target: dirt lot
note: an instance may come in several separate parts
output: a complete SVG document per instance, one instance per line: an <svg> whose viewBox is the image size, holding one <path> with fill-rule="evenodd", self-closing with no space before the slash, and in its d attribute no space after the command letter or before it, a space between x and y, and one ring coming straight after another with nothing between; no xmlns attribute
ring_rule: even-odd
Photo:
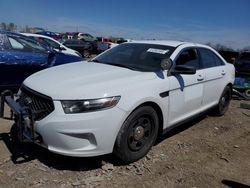
<svg viewBox="0 0 250 188"><path fill-rule="evenodd" d="M65 157L50 153L46 150L32 144L20 145L13 144L10 139L9 132L13 122L9 120L0 120L0 187L91 187L180 187L227 187L226 185L233 187L245 186L250 185L250 110L243 109L239 108L241 101L232 101L229 111L222 117L216 117L205 115L166 134L153 148L147 156L141 160L130 165L121 165L110 155L94 158L73 158Z"/></svg>

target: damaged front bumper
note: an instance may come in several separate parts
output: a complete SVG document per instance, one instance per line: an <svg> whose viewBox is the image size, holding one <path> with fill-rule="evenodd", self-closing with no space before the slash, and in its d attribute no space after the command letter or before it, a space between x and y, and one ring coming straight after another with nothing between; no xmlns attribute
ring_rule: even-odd
<svg viewBox="0 0 250 188"><path fill-rule="evenodd" d="M51 152L67 156L84 157L96 156L105 154L112 153L115 141L118 133L129 112L123 110L117 107L97 112L73 114L65 114L60 101L56 100L48 99L40 94L34 92L30 93L21 88L20 92L17 96L13 96L10 92L5 92L2 96L2 105L1 112L3 115L4 105L7 104L13 112L13 115L18 132L18 138L23 142L33 142L47 149ZM35 106L46 106L38 101L41 100L45 101L49 109L44 113L43 109L39 108L35 109ZM53 107L49 107L47 103L53 102ZM28 98L32 99L30 102Z"/></svg>
<svg viewBox="0 0 250 188"><path fill-rule="evenodd" d="M5 107L5 103L9 106L11 111L10 118L10 119L14 119L16 128L17 128L17 134L19 141L24 142L30 142L41 143L40 136L35 133L34 128L34 116L32 112L28 107L24 106L20 106L20 105L15 98L16 98L12 92L8 90L1 93L0 115L0 118L6 118L4 117Z"/></svg>

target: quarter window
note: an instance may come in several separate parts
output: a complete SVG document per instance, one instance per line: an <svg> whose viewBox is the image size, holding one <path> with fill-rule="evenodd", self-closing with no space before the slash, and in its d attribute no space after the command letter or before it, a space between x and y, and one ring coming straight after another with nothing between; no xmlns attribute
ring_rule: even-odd
<svg viewBox="0 0 250 188"><path fill-rule="evenodd" d="M12 48L16 50L20 50L24 49L24 46L16 40L13 38L9 37L9 41L11 45Z"/></svg>
<svg viewBox="0 0 250 188"><path fill-rule="evenodd" d="M18 50L28 52L45 53L47 52L47 49L43 47L37 42L35 40L31 40L31 39L27 37L13 36L8 36L9 42L13 50Z"/></svg>

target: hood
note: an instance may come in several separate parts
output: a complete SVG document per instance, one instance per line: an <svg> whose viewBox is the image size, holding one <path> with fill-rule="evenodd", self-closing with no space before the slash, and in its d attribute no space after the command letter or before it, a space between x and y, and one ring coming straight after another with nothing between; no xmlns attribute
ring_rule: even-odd
<svg viewBox="0 0 250 188"><path fill-rule="evenodd" d="M107 96L114 96L121 95L124 90L129 87L133 86L137 83L156 78L156 74L151 72L141 72L119 67L97 63L89 62L78 62L76 63L68 64L54 67L43 70L34 74L29 77L24 81L24 85L38 92L46 95L51 97L55 100L65 100L84 99L99 98Z"/></svg>

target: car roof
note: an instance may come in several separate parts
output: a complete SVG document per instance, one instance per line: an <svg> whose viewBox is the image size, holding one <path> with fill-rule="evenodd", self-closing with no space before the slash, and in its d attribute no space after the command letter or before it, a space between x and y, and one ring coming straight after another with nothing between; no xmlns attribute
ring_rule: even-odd
<svg viewBox="0 0 250 188"><path fill-rule="evenodd" d="M187 43L188 42L179 41L163 40L140 40L136 41L138 40L134 40L128 43L137 43L148 44L152 44L165 45L169 46L176 47L183 44Z"/></svg>
<svg viewBox="0 0 250 188"><path fill-rule="evenodd" d="M27 33L20 33L26 36L31 36L35 37L46 38L52 40L56 42L59 42L57 41L53 38L48 36L39 34Z"/></svg>
<svg viewBox="0 0 250 188"><path fill-rule="evenodd" d="M181 45L185 45L184 44L189 46L193 46L200 47L210 48L209 46L201 44L189 42L183 41L166 40L140 40L136 41L138 40L134 40L128 43L135 43L150 44L164 45L173 47L177 47Z"/></svg>

